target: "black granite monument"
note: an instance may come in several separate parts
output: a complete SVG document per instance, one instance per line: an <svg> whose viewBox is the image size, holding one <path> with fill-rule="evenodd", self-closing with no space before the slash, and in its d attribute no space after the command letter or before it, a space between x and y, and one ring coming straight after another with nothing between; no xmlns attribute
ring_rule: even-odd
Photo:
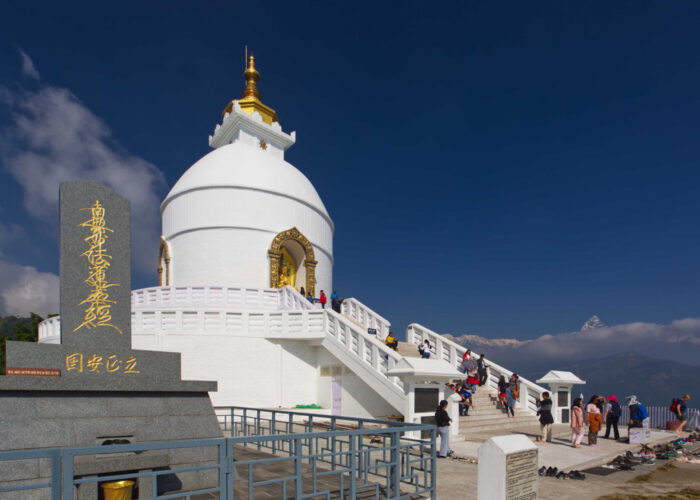
<svg viewBox="0 0 700 500"><path fill-rule="evenodd" d="M10 450L55 447L95 446L108 442L139 442L222 437L208 393L216 390L217 382L181 381L180 353L132 350L130 319L130 202L97 181L63 182L60 187L60 240L61 341L59 345L7 341L7 376L0 376L0 450ZM189 466L216 462L217 457L213 449L195 454L182 450L76 463L76 475L85 476L117 471ZM7 463L0 466L0 484L37 479L50 474L46 467L13 467ZM170 479L177 489L189 489L217 483L216 474L199 473L180 474ZM85 484L78 498L96 498L98 488ZM150 496L149 485L142 485L139 497Z"/></svg>

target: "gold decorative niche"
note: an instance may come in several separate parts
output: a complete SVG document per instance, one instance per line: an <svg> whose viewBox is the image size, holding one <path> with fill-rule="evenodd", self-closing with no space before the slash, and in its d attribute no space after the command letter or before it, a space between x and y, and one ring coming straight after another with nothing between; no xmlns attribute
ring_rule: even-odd
<svg viewBox="0 0 700 500"><path fill-rule="evenodd" d="M315 296L315 268L317 263L312 245L306 237L295 227L275 235L268 253L270 260L270 288L280 288L285 285L281 283L284 279L281 280L285 257L294 261L288 251L282 246L285 242L290 241L296 242L302 246L304 251L305 283L305 291ZM294 286L294 282L287 284Z"/></svg>
<svg viewBox="0 0 700 500"><path fill-rule="evenodd" d="M158 259L158 278L159 286L170 286L170 257L169 246L166 240L161 236L160 243ZM163 279L164 269L165 271L165 280ZM165 267L162 265L165 264Z"/></svg>

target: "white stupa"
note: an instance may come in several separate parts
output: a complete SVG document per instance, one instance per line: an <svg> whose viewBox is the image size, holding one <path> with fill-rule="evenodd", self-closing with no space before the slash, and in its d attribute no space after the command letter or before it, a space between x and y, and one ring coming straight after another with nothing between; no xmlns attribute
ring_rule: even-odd
<svg viewBox="0 0 700 500"><path fill-rule="evenodd" d="M457 371L466 349L418 324L408 325L406 341L397 352L384 345L391 326L385 318L355 298L345 299L339 312L312 302L299 293L303 289L317 299L323 289L331 303L334 225L313 184L296 168L284 160L284 152L295 143L295 133L284 134L274 110L262 103L257 86L260 76L250 56L245 74L246 84L242 98L230 102L208 143L215 149L191 166L172 188L161 205L162 232L158 263L159 286L132 291L132 347L141 349L181 352L183 380L217 380L219 389L210 395L215 405L225 407L287 408L313 404L323 407L318 412L361 417L401 416L405 421L420 422L432 418L437 402L451 395L444 382L464 375ZM521 377L520 424L536 422L534 397L545 389ZM512 373L489 360L488 393L480 392L484 405L492 405L499 377ZM39 324L39 342L60 343L60 317L52 317ZM481 416L484 428L504 428L503 415L494 407ZM433 353L430 359L420 359L415 345L430 341ZM451 433L459 433L459 416L454 412Z"/></svg>
<svg viewBox="0 0 700 500"><path fill-rule="evenodd" d="M199 160L183 174L162 203L162 235L159 268L160 284L180 286L205 285L224 285L260 288L290 285L298 290L302 288L316 296L323 290L330 294L332 283L333 251L332 242L334 225L322 201L312 184L299 170L284 160L284 152L295 143L295 133L287 134L282 131L275 112L261 102L257 86L259 76L251 55L245 75L247 83L242 100L231 102L225 111L222 124L217 126L209 141L214 150Z"/></svg>

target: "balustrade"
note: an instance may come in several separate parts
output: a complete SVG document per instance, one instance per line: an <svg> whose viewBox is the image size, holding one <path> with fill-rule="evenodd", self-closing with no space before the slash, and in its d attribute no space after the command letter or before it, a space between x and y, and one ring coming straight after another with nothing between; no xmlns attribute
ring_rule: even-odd
<svg viewBox="0 0 700 500"><path fill-rule="evenodd" d="M417 345L428 339L432 347L432 354L439 359L443 359L457 368L461 367L462 357L467 349L420 325L413 323L407 328L407 342ZM519 406L533 413L537 411L535 398L540 396L546 389L527 379L519 377L520 383ZM487 360L488 367L487 387L495 391L498 386L499 377L503 376L508 380L513 373L490 360ZM476 355L472 353L470 358L477 359Z"/></svg>

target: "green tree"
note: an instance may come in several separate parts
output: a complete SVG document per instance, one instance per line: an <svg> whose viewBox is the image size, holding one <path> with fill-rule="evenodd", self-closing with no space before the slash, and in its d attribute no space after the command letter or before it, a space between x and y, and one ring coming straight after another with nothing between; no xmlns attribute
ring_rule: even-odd
<svg viewBox="0 0 700 500"><path fill-rule="evenodd" d="M0 318L0 324L4 325L3 331L6 332L11 326L13 335L9 336L4 333L0 334L0 374L6 374L6 340L10 339L15 341L36 342L38 338L38 324L45 319L34 313L30 313L30 316L26 318L14 317Z"/></svg>

